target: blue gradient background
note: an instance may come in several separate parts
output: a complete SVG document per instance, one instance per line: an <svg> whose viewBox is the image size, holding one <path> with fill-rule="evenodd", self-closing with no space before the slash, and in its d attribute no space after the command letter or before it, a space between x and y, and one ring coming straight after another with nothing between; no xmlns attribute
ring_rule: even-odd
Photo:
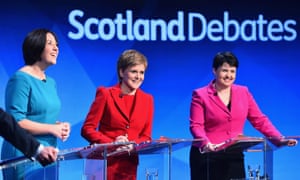
<svg viewBox="0 0 300 180"><path fill-rule="evenodd" d="M240 40L233 42L213 42L206 39L198 42L144 41L120 41L116 39L109 41L98 40L92 41L85 38L78 40L72 40L68 38L67 33L75 29L68 23L68 13L74 9L81 9L86 13L83 17L106 17L115 18L116 13L124 14L127 9L133 10L134 18L161 18L167 20L177 17L177 11L192 12L200 13L211 19L222 19L224 11L229 11L231 18L238 20L251 19L256 20L259 14L264 14L265 19L294 19L299 23L300 19L296 1L290 0L253 0L242 1L236 0L225 0L221 2L215 0L207 1L161 1L155 0L141 1L85 1L81 0L73 1L34 1L26 0L1 3L0 10L0 32L1 36L0 47L0 105L4 108L4 93L6 83L10 76L23 65L23 61L21 48L23 40L27 33L35 28L46 27L56 32L59 38L60 52L57 65L49 68L46 73L56 79L62 103L61 120L71 122L72 130L70 139L66 142L58 144L60 149L85 146L89 144L80 136L80 129L95 95L96 88L101 85L108 86L117 83L116 64L118 56L124 49L133 48L142 52L148 57L149 65L142 88L153 95L155 99L155 113L153 131L153 138L157 139L161 136L166 136L172 138L191 138L189 130L189 108L192 90L205 85L212 79L211 64L213 56L219 51L230 50L236 54L240 62L236 83L247 85L253 94L262 110L272 121L284 135L289 136L300 135L299 124L300 111L299 78L300 57L299 46L299 24L296 25L297 39L291 42L259 42L247 42ZM286 179L295 180L300 177L299 146L292 148L284 148L277 150L274 154L274 179L279 180ZM189 147L174 151L173 160L172 179L176 180L189 179L189 172L188 159ZM65 175L64 179L78 179L75 170L80 171L81 167L76 163L66 162ZM251 136L262 136L247 123L244 134ZM139 179L143 179L143 172L142 167L139 171ZM260 155L251 159L248 163L253 163ZM152 164L150 160L145 159L146 163ZM73 173L67 171L69 167Z"/></svg>

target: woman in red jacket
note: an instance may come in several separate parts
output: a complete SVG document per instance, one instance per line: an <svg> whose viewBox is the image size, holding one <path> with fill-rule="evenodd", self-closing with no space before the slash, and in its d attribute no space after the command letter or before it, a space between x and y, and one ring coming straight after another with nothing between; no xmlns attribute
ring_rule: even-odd
<svg viewBox="0 0 300 180"><path fill-rule="evenodd" d="M136 50L126 50L120 55L117 65L117 70L119 81L115 86L109 87L99 87L97 90L95 99L91 106L81 130L81 135L92 144L95 143L100 144L100 143L123 142L134 141L138 143L151 140L152 123L154 108L154 104L152 95L146 93L141 90L140 87L144 79L145 71L147 67L147 60L145 56ZM135 180L137 172L138 158L137 154L127 154L113 158L109 158L107 165L107 180Z"/></svg>

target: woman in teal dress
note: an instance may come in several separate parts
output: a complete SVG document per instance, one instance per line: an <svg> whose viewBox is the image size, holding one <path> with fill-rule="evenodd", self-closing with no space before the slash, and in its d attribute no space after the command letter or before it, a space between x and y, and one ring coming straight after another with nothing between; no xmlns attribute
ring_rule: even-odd
<svg viewBox="0 0 300 180"><path fill-rule="evenodd" d="M45 146L52 146L57 147L57 138L66 141L70 132L70 123L58 121L61 104L57 92L55 80L45 74L45 70L50 66L56 64L56 60L59 52L57 37L54 32L52 32L46 29L38 29L29 33L24 40L23 45L23 57L25 62L25 66L21 67L9 80L6 87L5 101L6 111L12 115L18 122L20 126L32 134L39 142ZM5 169L3 172L3 180L36 179L43 179L42 177L47 175L47 179L56 179L56 175L57 175L55 166L43 168L38 162L31 162L33 163L19 165L15 168ZM24 155L8 142L4 140L2 147L2 159L7 159Z"/></svg>

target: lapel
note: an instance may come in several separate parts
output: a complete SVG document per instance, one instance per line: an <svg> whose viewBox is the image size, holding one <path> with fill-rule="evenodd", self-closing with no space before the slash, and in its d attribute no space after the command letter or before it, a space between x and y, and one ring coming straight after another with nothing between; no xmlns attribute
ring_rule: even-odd
<svg viewBox="0 0 300 180"><path fill-rule="evenodd" d="M211 83L208 87L208 91L209 97L216 105L226 113L230 115L230 112L223 102L221 100L217 94L217 93L214 87L213 88L213 83ZM232 105L232 102L231 103Z"/></svg>
<svg viewBox="0 0 300 180"><path fill-rule="evenodd" d="M135 96L134 108L132 112L131 117L130 116L128 113L126 106L123 99L120 97L122 97L121 90L119 85L116 85L110 89L110 92L117 109L127 121L137 119L139 119L141 115L141 112L144 112L145 105L144 103L145 99L143 95L143 92L139 89L137 89Z"/></svg>
<svg viewBox="0 0 300 180"><path fill-rule="evenodd" d="M110 92L117 109L118 109L118 110L126 120L129 120L129 114L127 112L125 104L123 98L122 100L122 95L121 90L119 84L115 86L110 89Z"/></svg>

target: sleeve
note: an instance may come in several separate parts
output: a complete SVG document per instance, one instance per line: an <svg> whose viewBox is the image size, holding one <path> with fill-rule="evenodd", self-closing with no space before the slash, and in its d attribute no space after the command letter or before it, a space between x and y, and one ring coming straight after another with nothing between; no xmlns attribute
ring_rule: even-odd
<svg viewBox="0 0 300 180"><path fill-rule="evenodd" d="M202 100L201 101L201 97L197 91L195 89L192 94L192 98L190 108L190 131L192 135L195 139L203 139L203 140L199 146L201 147L208 143L209 141L208 137L206 135L204 128L205 117L204 116L204 104Z"/></svg>
<svg viewBox="0 0 300 180"><path fill-rule="evenodd" d="M0 125L1 123L0 130L0 134L3 138L21 151L26 157L30 158L34 156L36 156L35 155L40 144L37 140L35 140L33 136L28 133L18 125L14 118L7 113L1 109L0 110Z"/></svg>
<svg viewBox="0 0 300 180"><path fill-rule="evenodd" d="M247 93L249 105L248 113L247 118L250 122L254 128L261 132L261 133L267 137L274 137L278 138L282 136L281 134L272 123L268 117L264 114L261 111L254 99L252 94L250 93L248 89L247 88Z"/></svg>
<svg viewBox="0 0 300 180"><path fill-rule="evenodd" d="M98 128L100 124L103 113L104 113L107 100L108 92L104 87L101 87L97 89L96 96L92 104L81 129L81 134L85 139L91 143L104 143L113 142L111 141L113 140L106 136L102 133L98 131Z"/></svg>
<svg viewBox="0 0 300 180"><path fill-rule="evenodd" d="M6 107L6 111L10 114L18 121L26 118L26 112L28 112L27 108L30 94L30 86L28 82L25 78L26 77L18 76L13 76L8 82L6 88L6 94L5 99Z"/></svg>

